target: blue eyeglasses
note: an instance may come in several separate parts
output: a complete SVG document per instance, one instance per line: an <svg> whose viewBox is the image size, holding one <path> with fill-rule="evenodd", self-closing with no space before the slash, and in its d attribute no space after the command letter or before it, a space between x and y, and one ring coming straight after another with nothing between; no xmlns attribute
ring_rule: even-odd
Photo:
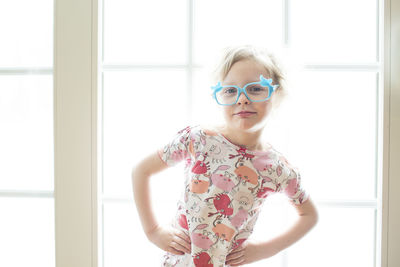
<svg viewBox="0 0 400 267"><path fill-rule="evenodd" d="M226 85L222 86L220 81L216 86L210 86L213 91L213 97L219 105L232 105L236 104L242 91L246 95L247 99L252 102L260 102L268 100L273 92L274 92L279 85L271 85L272 79L266 79L260 74L260 82L253 82L246 84L242 89L238 86L234 85Z"/></svg>

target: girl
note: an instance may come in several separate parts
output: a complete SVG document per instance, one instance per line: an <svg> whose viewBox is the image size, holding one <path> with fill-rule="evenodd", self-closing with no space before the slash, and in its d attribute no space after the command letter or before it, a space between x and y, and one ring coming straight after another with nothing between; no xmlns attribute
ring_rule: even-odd
<svg viewBox="0 0 400 267"><path fill-rule="evenodd" d="M215 82L212 88L212 98L221 108L225 123L214 127L206 127L199 125L190 125L180 130L170 142L138 163L132 173L134 197L143 228L149 240L165 251L162 266L239 266L270 257L285 249L305 235L317 222L317 210L306 190L302 187L300 174L297 168L290 164L284 156L261 138L268 117L273 110L277 108L282 100L286 90L284 76L274 56L265 50L257 47L246 45L246 46L227 47L215 72ZM175 219L170 227L159 225L151 209L149 193L149 177L154 174L181 161L185 162L185 182ZM280 236L264 242L255 242L249 239L265 199L271 194L280 192L286 195L298 212L299 218L293 226Z"/></svg>

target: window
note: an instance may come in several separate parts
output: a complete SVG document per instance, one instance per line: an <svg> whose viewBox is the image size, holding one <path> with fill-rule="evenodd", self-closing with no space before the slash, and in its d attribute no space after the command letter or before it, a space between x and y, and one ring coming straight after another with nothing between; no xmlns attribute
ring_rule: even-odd
<svg viewBox="0 0 400 267"><path fill-rule="evenodd" d="M1 253L0 266L54 266L55 259L54 204L54 163L53 152L54 148L53 127L53 77L52 73L53 65L53 1L45 0L35 1L17 0L17 1L0 1L0 166L0 249Z"/></svg>
<svg viewBox="0 0 400 267"><path fill-rule="evenodd" d="M379 127L382 119L383 63L382 1L318 1L314 0L298 1L259 0L243 1L161 1L153 0L145 2L104 1L103 60L100 69L103 80L103 118L104 143L103 202L104 266L128 266L139 262L157 266L161 259L162 251L149 243L142 232L140 221L135 212L128 175L134 162L166 142L173 132L191 123L214 117L216 110L210 105L207 66L221 48L229 44L250 43L283 50L289 63L293 65L291 95L281 116L267 131L269 139L300 167L305 185L319 206L320 220L318 226L298 243L272 258L256 263L251 266L320 266L323 261L325 266L378 266L380 258L379 244L380 238L381 199L378 190L383 178L378 171L380 143ZM152 196L158 218L165 223L174 217L175 203L182 187L181 170L173 168L152 177ZM297 215L284 198L275 195L267 201L253 234L258 239L265 240L283 231L293 223ZM145 250L155 256L150 259L141 253L133 252ZM164 188L175 188L174 193L165 192ZM149 138L160 141L148 143Z"/></svg>
<svg viewBox="0 0 400 267"><path fill-rule="evenodd" d="M399 112L397 106L399 85L398 34L395 27L400 21L400 6L394 1L375 0L325 1L306 0L301 2L284 0L215 1L203 0L99 1L87 0L25 1L0 1L0 167L0 266L115 266L158 265L163 253L145 239L133 202L130 172L136 160L169 141L177 129L215 115L215 110L209 101L208 65L225 45L236 43L252 43L284 51L281 55L294 67L291 97L285 104L279 118L272 123L268 138L300 168L305 183L320 211L320 224L299 242L274 257L251 265L264 266L325 266L397 266L399 261L397 250L399 217L396 203L400 202L398 156L396 144ZM181 187L181 168L169 168L152 178L152 194L158 218L166 224L172 217ZM282 196L276 195L266 202L252 237L263 240L275 235L289 227L297 215ZM154 256L148 259L143 250ZM144 142L150 135L152 144ZM167 195L162 188L172 189Z"/></svg>

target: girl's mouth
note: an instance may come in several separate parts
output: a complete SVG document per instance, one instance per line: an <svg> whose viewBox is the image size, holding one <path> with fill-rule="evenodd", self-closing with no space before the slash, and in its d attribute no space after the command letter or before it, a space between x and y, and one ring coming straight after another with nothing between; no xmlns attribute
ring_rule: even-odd
<svg viewBox="0 0 400 267"><path fill-rule="evenodd" d="M239 116L242 117L247 117L251 116L257 112L244 111L241 111L241 112L234 114Z"/></svg>

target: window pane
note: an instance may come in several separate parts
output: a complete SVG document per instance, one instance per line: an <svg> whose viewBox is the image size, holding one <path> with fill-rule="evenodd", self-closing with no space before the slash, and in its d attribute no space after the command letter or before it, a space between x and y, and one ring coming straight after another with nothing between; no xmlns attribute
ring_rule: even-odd
<svg viewBox="0 0 400 267"><path fill-rule="evenodd" d="M53 190L54 186L53 178L54 176L54 162L53 157L54 153L53 122L53 84L52 76L48 75L2 75L0 78L0 150L0 161L2 165L0 169L0 190L6 189L13 190Z"/></svg>
<svg viewBox="0 0 400 267"><path fill-rule="evenodd" d="M104 180L105 194L132 196L132 190L130 177L133 165L148 153L152 152L166 144L175 132L185 127L186 111L186 72L181 70L144 70L131 72L126 71L114 72L105 72L104 77Z"/></svg>
<svg viewBox="0 0 400 267"><path fill-rule="evenodd" d="M53 0L15 0L11 1L0 1L0 34L1 38L0 47L0 68L27 67L51 67L53 63Z"/></svg>
<svg viewBox="0 0 400 267"><path fill-rule="evenodd" d="M289 133L289 147L293 148L292 158L302 170L305 186L311 190L315 198L322 199L375 199L376 146L377 118L376 114L377 108L377 89L376 72L350 72L306 71L294 82L295 86L291 90L292 97L289 102L290 114L286 119Z"/></svg>
<svg viewBox="0 0 400 267"><path fill-rule="evenodd" d="M298 55L305 61L311 63L325 62L336 63L351 63L372 62L376 62L377 44L377 0L342 0L334 1L306 0L304 1L290 1L291 5L291 23L292 45L296 50Z"/></svg>
<svg viewBox="0 0 400 267"><path fill-rule="evenodd" d="M193 120L199 123L213 123L217 124L223 120L222 112L217 103L211 95L212 91L211 86L213 85L209 80L209 73L207 73L207 70L201 69L197 69L193 71L193 87L192 98L193 106L192 110L193 114Z"/></svg>
<svg viewBox="0 0 400 267"><path fill-rule="evenodd" d="M1 253L0 262L0 266L14 267L29 266L37 266L46 267L55 266L54 217L54 203L53 198L48 199L42 198L14 198L0 197L0 204L1 217L0 224L0 249Z"/></svg>
<svg viewBox="0 0 400 267"><path fill-rule="evenodd" d="M282 40L282 6L281 1L275 0L249 0L245 2L240 0L223 0L219 1L205 0L200 1L194 1L194 62L198 64L204 64L206 60L211 60L215 55L208 55L215 52L219 49L225 46L240 43L252 44L271 47L280 45Z"/></svg>
<svg viewBox="0 0 400 267"><path fill-rule="evenodd" d="M295 222L295 218L289 218L288 214L293 208L283 193L276 193L267 197L261 211L258 219L254 228L254 231L250 238L251 240L255 240L263 242L271 239L277 236L285 231ZM251 264L250 266L259 267L282 267L285 261L283 252L274 256ZM301 266L295 264L294 266ZM292 265L287 265L291 267Z"/></svg>
<svg viewBox="0 0 400 267"><path fill-rule="evenodd" d="M133 203L104 203L104 267L112 267L116 266L121 267L144 266L161 266L163 251L157 247L147 239L144 233L138 216ZM157 219L160 205L165 208L164 202L158 198L154 198L158 204L153 206L157 211Z"/></svg>
<svg viewBox="0 0 400 267"><path fill-rule="evenodd" d="M115 0L104 2L104 61L107 63L117 63L154 64L158 63L175 64L181 64L185 63L187 52L187 1L175 0L164 1L162 0L132 1Z"/></svg>
<svg viewBox="0 0 400 267"><path fill-rule="evenodd" d="M374 242L375 244L374 232L375 210L372 208L347 208L319 207L319 221L316 227L299 242L288 248L288 266L302 266L317 267L321 266L328 267L352 267L357 266L370 267L374 267Z"/></svg>

